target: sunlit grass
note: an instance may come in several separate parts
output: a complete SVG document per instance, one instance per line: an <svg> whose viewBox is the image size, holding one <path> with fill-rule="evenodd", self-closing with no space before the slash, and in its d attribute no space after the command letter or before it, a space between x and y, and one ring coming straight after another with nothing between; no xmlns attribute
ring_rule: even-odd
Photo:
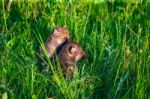
<svg viewBox="0 0 150 99"><path fill-rule="evenodd" d="M47 0L33 0L29 1L25 0L14 0L9 11L6 8L8 0L1 0L0 3L0 96L4 97L21 98L29 99L30 98L46 98L51 97L56 98L75 99L80 98L84 99L91 98L89 99L97 98L95 99L104 98L119 98L146 99L150 98L149 94L150 92L150 21L150 4L140 0L133 3L122 2L106 2L106 1L99 3L97 1L93 2L89 0L80 0L71 2L64 1L50 2ZM64 25L69 29L72 40L80 44L84 50L88 53L88 57L84 60L78 62L78 68L75 73L73 80L69 81L64 78L58 62L58 66L54 66L50 60L46 58L49 66L48 71L40 72L39 67L39 60L37 56L38 52L38 47L43 45L47 37L54 27Z"/></svg>

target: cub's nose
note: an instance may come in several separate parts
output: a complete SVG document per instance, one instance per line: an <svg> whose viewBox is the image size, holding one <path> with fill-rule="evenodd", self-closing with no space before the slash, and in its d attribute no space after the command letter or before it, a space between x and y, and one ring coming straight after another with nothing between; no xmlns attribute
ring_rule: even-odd
<svg viewBox="0 0 150 99"><path fill-rule="evenodd" d="M88 56L86 52L83 51L82 54L82 59L86 58Z"/></svg>
<svg viewBox="0 0 150 99"><path fill-rule="evenodd" d="M70 42L71 41L70 36L68 36L65 38L67 42Z"/></svg>
<svg viewBox="0 0 150 99"><path fill-rule="evenodd" d="M65 38L68 40L70 40L70 36L69 35Z"/></svg>

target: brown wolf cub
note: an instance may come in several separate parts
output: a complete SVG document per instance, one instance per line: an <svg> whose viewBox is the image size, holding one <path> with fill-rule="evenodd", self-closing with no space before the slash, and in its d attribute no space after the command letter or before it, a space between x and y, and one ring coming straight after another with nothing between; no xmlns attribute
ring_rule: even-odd
<svg viewBox="0 0 150 99"><path fill-rule="evenodd" d="M49 58L52 57L52 56L56 51L63 43L68 41L69 39L70 41L70 37L68 29L64 27L59 27L55 28L49 36L46 42L45 43L45 48L47 52Z"/></svg>
<svg viewBox="0 0 150 99"><path fill-rule="evenodd" d="M85 51L83 51L83 50L79 44L78 43L70 42L66 44L62 49L58 56L60 63L61 66L63 71L66 78L70 80L71 79L72 79L74 71L75 71L76 67L76 62L86 57L87 55Z"/></svg>

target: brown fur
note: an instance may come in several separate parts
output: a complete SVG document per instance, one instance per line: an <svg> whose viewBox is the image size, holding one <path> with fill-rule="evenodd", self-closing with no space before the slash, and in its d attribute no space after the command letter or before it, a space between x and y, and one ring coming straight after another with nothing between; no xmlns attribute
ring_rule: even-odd
<svg viewBox="0 0 150 99"><path fill-rule="evenodd" d="M71 42L70 42L66 44L61 51L58 56L60 61L60 63L62 67L64 73L67 79L72 79L74 71L75 71L76 67L76 62L86 57L87 55L82 49L79 44Z"/></svg>
<svg viewBox="0 0 150 99"><path fill-rule="evenodd" d="M58 27L56 28L55 28L51 34L49 36L45 44L46 52L47 50L48 57L50 57L56 52L57 48L61 46L64 42L70 39L69 32L67 28L63 27Z"/></svg>

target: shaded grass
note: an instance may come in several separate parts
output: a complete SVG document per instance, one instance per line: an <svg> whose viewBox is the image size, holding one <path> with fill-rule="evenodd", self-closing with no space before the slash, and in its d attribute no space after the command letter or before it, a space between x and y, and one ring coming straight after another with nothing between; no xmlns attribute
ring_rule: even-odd
<svg viewBox="0 0 150 99"><path fill-rule="evenodd" d="M5 91L9 97L18 98L44 98L48 97L65 98L105 98L149 98L150 86L150 42L150 22L150 7L148 3L141 2L137 3L129 3L109 2L97 3L85 1L86 0L81 1L67 2L68 1L60 2L51 2L44 0L40 2L36 0L32 1L14 1L9 12L6 11L7 2L3 0L0 3L0 67L0 95L4 95ZM38 60L36 54L37 47L43 43L39 40L40 36L44 42L53 28L60 25L65 25L70 30L70 34L73 40L74 41L80 43L83 48L88 54L88 58L78 63L78 68L72 81L66 81L62 76L61 70L55 70L49 61L49 72L43 73L39 72L37 65ZM51 73L53 71L53 76Z"/></svg>

